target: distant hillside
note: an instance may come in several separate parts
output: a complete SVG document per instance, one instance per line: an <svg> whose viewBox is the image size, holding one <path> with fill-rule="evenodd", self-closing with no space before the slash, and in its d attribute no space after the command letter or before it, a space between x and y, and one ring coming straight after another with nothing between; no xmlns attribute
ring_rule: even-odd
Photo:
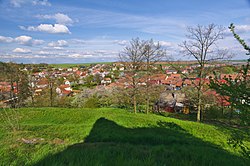
<svg viewBox="0 0 250 166"><path fill-rule="evenodd" d="M24 108L18 110L17 115L10 111L0 111L0 115L3 120L7 113L9 120L18 115L20 116L20 130L14 132L9 130L5 120L0 121L0 139L0 165L172 165L249 165L249 161L240 156L239 153L227 144L227 139L232 129L228 128L169 118L153 114L135 114L119 109L104 108L100 109L77 109L55 108Z"/></svg>
<svg viewBox="0 0 250 166"><path fill-rule="evenodd" d="M86 63L72 64L74 63L70 64L72 63L67 64L69 63L61 64L49 64L49 66L59 68L68 68L73 67L86 66L90 66L92 64L111 64L114 62L94 62L92 63Z"/></svg>

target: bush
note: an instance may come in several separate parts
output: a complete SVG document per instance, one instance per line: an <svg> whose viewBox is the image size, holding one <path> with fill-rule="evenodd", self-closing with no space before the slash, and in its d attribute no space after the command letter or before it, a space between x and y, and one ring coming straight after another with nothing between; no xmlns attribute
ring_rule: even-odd
<svg viewBox="0 0 250 166"><path fill-rule="evenodd" d="M221 108L219 107L214 106L207 108L204 112L204 119L208 120L215 119L223 117L223 112Z"/></svg>
<svg viewBox="0 0 250 166"><path fill-rule="evenodd" d="M65 107L69 108L73 106L71 106L72 98L73 97L63 96L61 97L57 97L56 102L55 106L56 105L58 107Z"/></svg>
<svg viewBox="0 0 250 166"><path fill-rule="evenodd" d="M99 108L100 106L100 102L98 97L94 95L95 96L93 96L89 98L85 101L84 106L86 108Z"/></svg>
<svg viewBox="0 0 250 166"><path fill-rule="evenodd" d="M208 120L215 119L221 119L232 118L233 114L231 108L222 107L216 106L212 106L214 107L210 107L205 110L204 114L204 118Z"/></svg>

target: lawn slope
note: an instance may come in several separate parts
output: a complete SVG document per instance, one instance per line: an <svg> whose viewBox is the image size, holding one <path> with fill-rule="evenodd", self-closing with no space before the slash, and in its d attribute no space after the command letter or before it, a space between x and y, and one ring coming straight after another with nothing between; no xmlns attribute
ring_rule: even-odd
<svg viewBox="0 0 250 166"><path fill-rule="evenodd" d="M216 126L168 118L152 114L147 115L130 113L124 110L106 108L98 109L76 109L54 108L27 108L18 110L20 118L20 130L14 132L7 129L2 120L0 123L3 127L0 128L0 165L248 165L249 161L240 156L239 153L229 146L227 142L231 129L227 129Z"/></svg>

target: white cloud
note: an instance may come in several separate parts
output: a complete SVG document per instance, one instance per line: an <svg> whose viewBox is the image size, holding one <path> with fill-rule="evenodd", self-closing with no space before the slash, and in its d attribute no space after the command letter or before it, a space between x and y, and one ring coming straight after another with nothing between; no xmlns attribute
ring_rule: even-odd
<svg viewBox="0 0 250 166"><path fill-rule="evenodd" d="M40 45L44 43L44 41L42 40L34 40L31 42L35 45Z"/></svg>
<svg viewBox="0 0 250 166"><path fill-rule="evenodd" d="M50 33L54 34L59 33L64 34L62 33L66 34L70 34L71 33L67 27L67 26L60 24L41 24L38 26L27 26L29 27L19 26L19 27L24 30L33 31L37 31Z"/></svg>
<svg viewBox="0 0 250 166"><path fill-rule="evenodd" d="M45 55L51 54L49 52L45 51L40 51L36 54Z"/></svg>
<svg viewBox="0 0 250 166"><path fill-rule="evenodd" d="M81 57L81 55L76 53L77 54L71 54L67 56L73 58L77 58Z"/></svg>
<svg viewBox="0 0 250 166"><path fill-rule="evenodd" d="M159 41L159 44L164 47L171 47L172 45L172 43L170 42L163 41Z"/></svg>
<svg viewBox="0 0 250 166"><path fill-rule="evenodd" d="M20 48L16 48L11 52L18 53L30 53L32 51L29 49Z"/></svg>
<svg viewBox="0 0 250 166"><path fill-rule="evenodd" d="M49 45L47 46L57 48L67 47L68 46L68 42L64 40L59 40L55 42L51 42L47 44Z"/></svg>
<svg viewBox="0 0 250 166"><path fill-rule="evenodd" d="M86 40L78 39L71 39L69 42L73 44L79 44L77 45L81 44L79 45L83 44L86 44Z"/></svg>
<svg viewBox="0 0 250 166"><path fill-rule="evenodd" d="M235 32L239 34L246 33L250 32L250 25L235 25ZM225 31L225 35L228 36L232 36L232 32L228 29Z"/></svg>
<svg viewBox="0 0 250 166"><path fill-rule="evenodd" d="M22 35L24 36L21 36L17 37L13 40L20 44L25 45L40 45L44 43L44 41L42 40L35 40L31 38L33 37Z"/></svg>
<svg viewBox="0 0 250 166"><path fill-rule="evenodd" d="M25 3L25 0L11 0L10 3L12 5L15 7L21 7L22 4Z"/></svg>
<svg viewBox="0 0 250 166"><path fill-rule="evenodd" d="M9 43L13 41L13 38L10 37L0 36L0 42L3 43Z"/></svg>
<svg viewBox="0 0 250 166"><path fill-rule="evenodd" d="M39 5L44 6L51 6L51 3L47 0L10 0L10 4L14 7L20 7L25 4Z"/></svg>
<svg viewBox="0 0 250 166"><path fill-rule="evenodd" d="M250 25L235 25L235 31L238 33L243 33L250 32Z"/></svg>
<svg viewBox="0 0 250 166"><path fill-rule="evenodd" d="M51 3L47 0L33 0L32 3L34 5L38 5L47 6L51 6Z"/></svg>
<svg viewBox="0 0 250 166"><path fill-rule="evenodd" d="M124 46L128 44L129 42L126 40L115 40L114 43L119 45Z"/></svg>
<svg viewBox="0 0 250 166"><path fill-rule="evenodd" d="M19 36L15 38L10 37L0 36L0 43L10 43L15 42L22 45L28 45L26 46L36 45L40 45L44 43L44 41L42 40L32 39L32 37L23 35L21 36Z"/></svg>
<svg viewBox="0 0 250 166"><path fill-rule="evenodd" d="M93 57L93 54L85 53L81 54L77 53L74 53L76 54L72 54L68 55L68 57L73 58L89 58Z"/></svg>
<svg viewBox="0 0 250 166"><path fill-rule="evenodd" d="M15 40L17 42L20 44L28 45L32 40L32 37L28 36L18 36L20 37L16 37Z"/></svg>
<svg viewBox="0 0 250 166"><path fill-rule="evenodd" d="M38 15L35 17L42 19L53 19L57 22L56 23L64 25L72 25L74 22L68 15L60 13L56 13L58 14L50 15Z"/></svg>

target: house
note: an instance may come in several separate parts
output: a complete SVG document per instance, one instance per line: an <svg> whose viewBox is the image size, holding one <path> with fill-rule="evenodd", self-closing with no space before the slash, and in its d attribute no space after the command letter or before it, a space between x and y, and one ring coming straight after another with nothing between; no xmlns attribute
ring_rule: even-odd
<svg viewBox="0 0 250 166"><path fill-rule="evenodd" d="M119 68L120 71L124 71L125 69L123 66Z"/></svg>
<svg viewBox="0 0 250 166"><path fill-rule="evenodd" d="M77 67L73 67L72 70L74 72L78 71L78 68Z"/></svg>
<svg viewBox="0 0 250 166"><path fill-rule="evenodd" d="M171 74L177 74L177 71L175 70L171 70L169 69L165 71L165 73L170 75Z"/></svg>
<svg viewBox="0 0 250 166"><path fill-rule="evenodd" d="M47 87L49 83L47 78L42 78L39 80L38 81L36 84L36 85L38 89L42 89Z"/></svg>
<svg viewBox="0 0 250 166"><path fill-rule="evenodd" d="M183 69L185 70L182 70L182 74L188 74L189 73L187 69Z"/></svg>
<svg viewBox="0 0 250 166"><path fill-rule="evenodd" d="M35 88L35 94L33 95L37 96L41 94L42 93L42 89L41 88L37 88L36 90Z"/></svg>
<svg viewBox="0 0 250 166"><path fill-rule="evenodd" d="M72 72L74 70L72 68L68 68L67 70L68 72Z"/></svg>
<svg viewBox="0 0 250 166"><path fill-rule="evenodd" d="M107 85L111 83L111 78L103 78L105 79L101 80L101 84L103 85Z"/></svg>
<svg viewBox="0 0 250 166"><path fill-rule="evenodd" d="M64 85L60 85L60 86L56 88L56 93L61 96L67 96L71 94L72 93L72 89L69 85L65 84Z"/></svg>
<svg viewBox="0 0 250 166"><path fill-rule="evenodd" d="M183 83L183 81L182 80L178 80L175 85L175 87L176 85L175 90L181 90Z"/></svg>
<svg viewBox="0 0 250 166"><path fill-rule="evenodd" d="M64 84L67 85L69 85L70 87L71 84L69 80L64 80Z"/></svg>
<svg viewBox="0 0 250 166"><path fill-rule="evenodd" d="M162 85L166 85L166 89L169 90L180 90L182 88L183 84L183 82L181 78L180 79L180 74L171 74L171 76L169 77L167 77L167 79L162 81Z"/></svg>
<svg viewBox="0 0 250 166"><path fill-rule="evenodd" d="M172 73L170 76L171 78L176 79L181 79L181 74Z"/></svg>
<svg viewBox="0 0 250 166"><path fill-rule="evenodd" d="M100 70L98 69L96 69L92 71L92 73L93 75L100 74Z"/></svg>
<svg viewBox="0 0 250 166"><path fill-rule="evenodd" d="M163 81L164 82L166 80L167 76L164 74L155 74L149 77L149 83L159 85L161 85Z"/></svg>
<svg viewBox="0 0 250 166"><path fill-rule="evenodd" d="M174 93L164 92L166 93L162 93L160 98L159 100L155 102L154 106L154 110L157 111L174 112L183 112L185 105L186 101L185 94L183 93Z"/></svg>
<svg viewBox="0 0 250 166"><path fill-rule="evenodd" d="M191 86L192 85L192 81L189 79L185 79L183 82L183 86Z"/></svg>

